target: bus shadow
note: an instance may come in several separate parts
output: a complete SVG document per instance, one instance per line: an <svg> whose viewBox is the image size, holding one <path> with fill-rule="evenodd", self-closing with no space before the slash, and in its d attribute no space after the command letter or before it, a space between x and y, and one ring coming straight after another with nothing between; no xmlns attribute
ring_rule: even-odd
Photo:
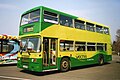
<svg viewBox="0 0 120 80"><path fill-rule="evenodd" d="M17 66L17 64L0 64L0 67L12 66Z"/></svg>
<svg viewBox="0 0 120 80"><path fill-rule="evenodd" d="M90 65L80 66L71 68L70 72L71 71L72 71L76 70L89 68L102 66L112 64L110 63L105 63L102 65L94 64Z"/></svg>
<svg viewBox="0 0 120 80"><path fill-rule="evenodd" d="M21 70L20 72L21 72L33 75L38 76L52 75L53 74L65 73L66 72L62 72L58 70L54 71L42 72L37 72L25 70ZM72 68L67 72L72 71L82 69L84 69L94 67L99 67L99 65L97 64L92 65L82 66ZM112 63L106 63L103 65L101 66L107 65Z"/></svg>
<svg viewBox="0 0 120 80"><path fill-rule="evenodd" d="M60 73L60 71L56 70L58 71L53 71L41 72L37 72L25 70L21 70L20 72L21 72L34 75L37 76L42 76L55 74Z"/></svg>

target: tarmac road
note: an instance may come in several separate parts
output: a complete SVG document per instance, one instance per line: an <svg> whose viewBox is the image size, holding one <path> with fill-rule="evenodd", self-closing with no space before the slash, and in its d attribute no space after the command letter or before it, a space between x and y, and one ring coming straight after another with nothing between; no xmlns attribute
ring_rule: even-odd
<svg viewBox="0 0 120 80"><path fill-rule="evenodd" d="M87 66L74 68L71 70L67 72L52 71L52 72L37 73L33 72L25 71L16 67L16 65L4 65L0 66L0 80L120 80L120 56L113 55L113 61L102 66L94 65Z"/></svg>

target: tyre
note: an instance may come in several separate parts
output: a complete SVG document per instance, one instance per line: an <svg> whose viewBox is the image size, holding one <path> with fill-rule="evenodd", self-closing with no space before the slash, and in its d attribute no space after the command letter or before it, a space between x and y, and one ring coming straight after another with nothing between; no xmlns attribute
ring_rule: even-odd
<svg viewBox="0 0 120 80"><path fill-rule="evenodd" d="M60 69L63 73L64 72L68 71L70 68L70 63L68 58L64 58L61 60Z"/></svg>
<svg viewBox="0 0 120 80"><path fill-rule="evenodd" d="M103 65L104 63L104 59L103 55L100 55L98 60L99 64L99 65Z"/></svg>

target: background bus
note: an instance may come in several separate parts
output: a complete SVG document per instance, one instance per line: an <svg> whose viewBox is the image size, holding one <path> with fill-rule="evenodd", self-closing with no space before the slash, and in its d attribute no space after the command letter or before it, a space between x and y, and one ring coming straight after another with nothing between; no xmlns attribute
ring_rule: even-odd
<svg viewBox="0 0 120 80"><path fill-rule="evenodd" d="M34 8L27 11L21 16L21 20L20 25L19 34L21 38L21 42L22 44L21 49L19 54L18 52L18 61L17 66L20 68L33 71L41 72L55 70L67 71L72 67L87 65L94 64L100 64L100 65L104 63L112 60L111 53L111 39L109 29L109 27L102 24L83 19L72 15L68 14L55 10L43 6L39 6L39 7Z"/></svg>
<svg viewBox="0 0 120 80"><path fill-rule="evenodd" d="M17 62L17 54L19 50L19 42L15 36L1 35L0 36L0 64L16 64Z"/></svg>

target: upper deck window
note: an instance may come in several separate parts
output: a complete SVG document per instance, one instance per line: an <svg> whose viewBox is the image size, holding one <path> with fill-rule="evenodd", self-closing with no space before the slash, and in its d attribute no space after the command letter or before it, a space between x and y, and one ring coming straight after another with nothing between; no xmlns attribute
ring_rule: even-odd
<svg viewBox="0 0 120 80"><path fill-rule="evenodd" d="M75 21L75 28L85 30L85 25L84 24L85 22L84 21L76 20Z"/></svg>
<svg viewBox="0 0 120 80"><path fill-rule="evenodd" d="M40 17L40 10L37 10L26 14L22 16L21 21L21 25L28 24L34 22L38 22Z"/></svg>
<svg viewBox="0 0 120 80"><path fill-rule="evenodd" d="M86 30L90 31L95 32L94 28L94 24L90 23L86 23Z"/></svg>
<svg viewBox="0 0 120 80"><path fill-rule="evenodd" d="M54 13L46 11L44 11L44 21L47 22L58 24L58 15Z"/></svg>
<svg viewBox="0 0 120 80"><path fill-rule="evenodd" d="M66 16L60 15L60 25L66 26L73 27L73 23L72 18Z"/></svg>
<svg viewBox="0 0 120 80"><path fill-rule="evenodd" d="M104 28L104 34L109 34L109 29L105 27Z"/></svg>
<svg viewBox="0 0 120 80"><path fill-rule="evenodd" d="M103 33L103 29L102 26L100 26L96 25L96 32L101 33Z"/></svg>

